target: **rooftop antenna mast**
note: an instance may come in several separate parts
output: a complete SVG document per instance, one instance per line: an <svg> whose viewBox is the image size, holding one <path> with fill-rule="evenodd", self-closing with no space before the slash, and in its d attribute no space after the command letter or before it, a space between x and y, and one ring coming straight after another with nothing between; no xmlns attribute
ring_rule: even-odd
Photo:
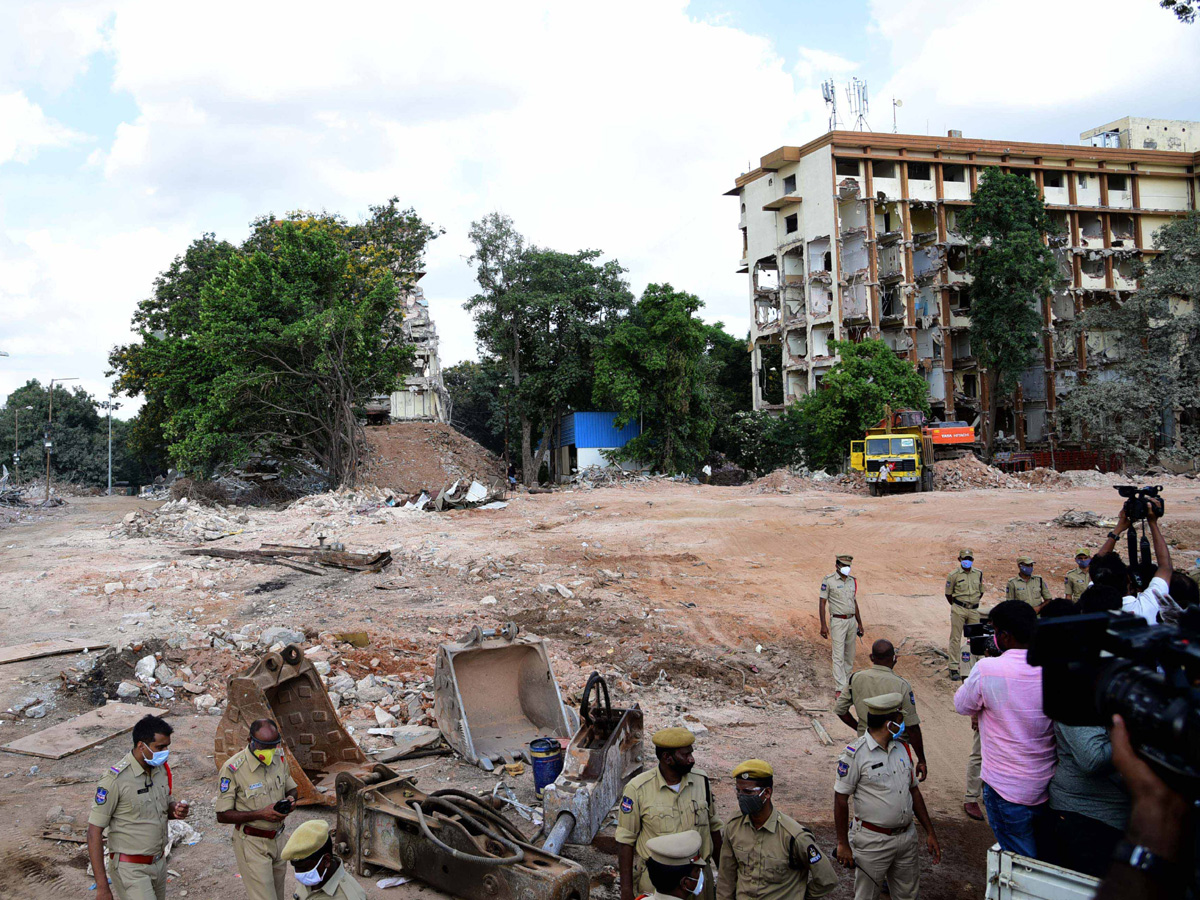
<svg viewBox="0 0 1200 900"><path fill-rule="evenodd" d="M822 92L825 103L829 112L829 122L828 127L830 131L837 130L840 124L838 119L836 101L836 88L833 80L829 79L822 83Z"/></svg>
<svg viewBox="0 0 1200 900"><path fill-rule="evenodd" d="M871 131L870 127L867 122L867 115L869 110L868 97L868 88L866 80L853 77L850 84L845 88L851 113L856 119L852 130Z"/></svg>

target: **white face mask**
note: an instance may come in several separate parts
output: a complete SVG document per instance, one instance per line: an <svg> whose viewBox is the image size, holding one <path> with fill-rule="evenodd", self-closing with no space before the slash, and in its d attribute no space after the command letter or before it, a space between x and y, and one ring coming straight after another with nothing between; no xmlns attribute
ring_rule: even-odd
<svg viewBox="0 0 1200 900"><path fill-rule="evenodd" d="M321 883L325 876L320 871L320 863L308 871L302 872L296 871L294 874L298 883L307 887L314 887Z"/></svg>
<svg viewBox="0 0 1200 900"><path fill-rule="evenodd" d="M840 574L844 577L849 577L851 569L850 566L841 566L839 569Z"/></svg>
<svg viewBox="0 0 1200 900"><path fill-rule="evenodd" d="M704 884L704 870L701 870L698 877L696 886L692 891L693 895L699 896L703 890Z"/></svg>

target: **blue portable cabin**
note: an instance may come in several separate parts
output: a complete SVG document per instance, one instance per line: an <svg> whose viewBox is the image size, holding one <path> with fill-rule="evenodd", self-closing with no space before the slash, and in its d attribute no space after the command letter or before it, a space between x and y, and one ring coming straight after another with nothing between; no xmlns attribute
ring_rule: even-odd
<svg viewBox="0 0 1200 900"><path fill-rule="evenodd" d="M618 449L641 433L640 422L630 421L621 429L615 427L616 412L578 411L563 415L553 433L550 460L551 477L556 480L566 480L577 470L592 466L610 466L601 451ZM622 468L635 470L641 467L633 463L625 463Z"/></svg>

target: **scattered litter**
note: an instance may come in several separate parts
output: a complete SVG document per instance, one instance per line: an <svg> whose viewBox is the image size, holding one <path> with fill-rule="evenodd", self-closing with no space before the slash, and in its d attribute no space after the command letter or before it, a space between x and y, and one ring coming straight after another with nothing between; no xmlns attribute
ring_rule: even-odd
<svg viewBox="0 0 1200 900"><path fill-rule="evenodd" d="M413 878L406 876L390 876L378 880L376 884L378 888L383 889L400 886L411 882Z"/></svg>

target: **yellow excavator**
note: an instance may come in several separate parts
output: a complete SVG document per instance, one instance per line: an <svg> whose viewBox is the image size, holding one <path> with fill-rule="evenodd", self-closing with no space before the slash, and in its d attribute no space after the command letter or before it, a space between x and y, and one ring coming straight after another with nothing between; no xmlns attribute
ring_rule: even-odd
<svg viewBox="0 0 1200 900"><path fill-rule="evenodd" d="M871 496L911 489L918 492L933 490L933 462L937 459L958 457L975 442L974 428L967 422L926 423L924 414L917 410L903 409L894 412L888 408L886 415L873 427L867 429L864 440L851 442L851 469L864 472Z"/></svg>

